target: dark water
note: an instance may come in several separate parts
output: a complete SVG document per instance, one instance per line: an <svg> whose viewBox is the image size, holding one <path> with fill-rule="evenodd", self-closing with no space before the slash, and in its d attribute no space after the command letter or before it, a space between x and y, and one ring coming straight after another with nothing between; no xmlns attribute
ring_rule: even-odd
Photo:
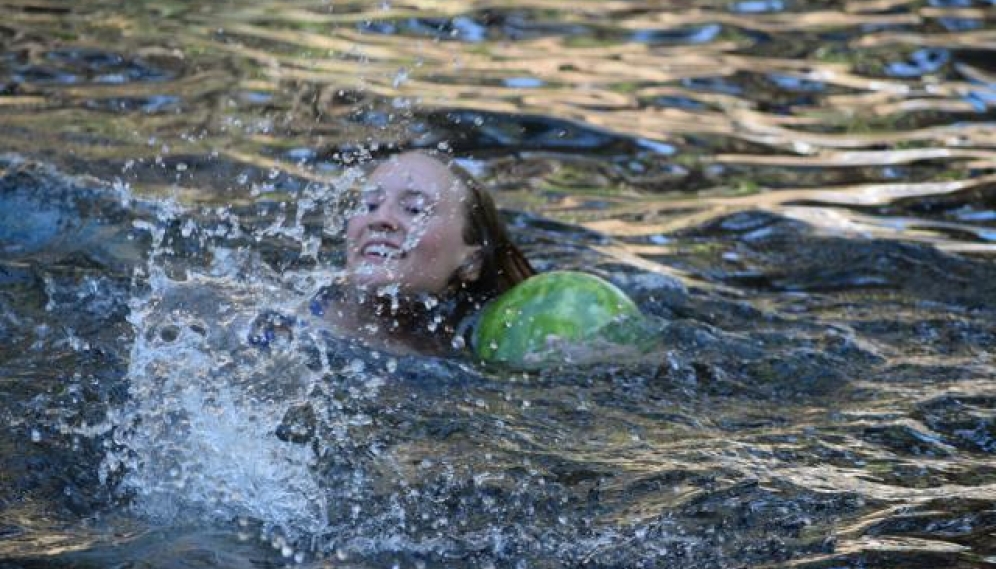
<svg viewBox="0 0 996 569"><path fill-rule="evenodd" d="M996 262L996 9L990 1L654 2L196 2L0 0L0 567L640 567L996 567ZM588 269L619 283L647 313L666 318L662 350L643 359L520 373L458 360L390 356L334 339L294 336L261 347L248 341L257 314L295 307L339 264L341 198L359 162L410 146L451 149L495 191L521 244L539 268Z"/></svg>

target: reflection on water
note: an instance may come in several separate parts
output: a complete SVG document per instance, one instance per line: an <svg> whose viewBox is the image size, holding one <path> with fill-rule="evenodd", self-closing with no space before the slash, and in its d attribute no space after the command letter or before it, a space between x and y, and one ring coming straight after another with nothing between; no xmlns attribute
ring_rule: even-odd
<svg viewBox="0 0 996 569"><path fill-rule="evenodd" d="M0 0L0 378L0 512L0 565L17 567L150 565L156 567L278 566L288 562L332 566L587 567L986 567L996 563L996 388L991 350L996 343L996 192L996 69L993 3L979 0L808 2L562 2L94 1L74 6L46 0ZM262 348L247 341L254 316L299 303L337 260L339 200L354 165L402 145L450 149L494 189L520 241L538 267L594 270L625 288L645 311L667 318L666 350L643 361L521 375L464 361L390 357L343 342L303 336Z"/></svg>
<svg viewBox="0 0 996 569"><path fill-rule="evenodd" d="M25 154L44 155L57 146L74 169L115 175L153 193L188 191L199 198L281 187L265 177L271 169L316 177L336 170L342 152L375 152L392 144L443 145L484 156L543 151L598 157L606 184L636 191L648 223L669 222L675 193L714 197L728 209L762 208L836 229L850 228L870 236L895 237L897 224L905 237L928 241L951 250L988 251L992 244L991 220L948 213L972 201L988 210L986 184L977 180L992 169L994 134L989 120L996 95L986 3L851 2L836 11L773 2L700 4L666 11L639 3L613 4L589 2L567 10L554 3L392 5L388 3L127 4L103 2L75 8L11 3L4 10L17 25L5 30L4 129L17 135L7 146ZM957 194L927 212L902 202L902 196ZM958 181L965 185L946 191L923 185ZM720 213L706 202L693 207L712 217ZM828 203L840 206L831 218L819 214ZM623 217L636 200L620 199ZM614 208L602 208L602 215L619 219ZM867 195L883 196L881 202L868 204ZM556 183L540 175L533 184Z"/></svg>

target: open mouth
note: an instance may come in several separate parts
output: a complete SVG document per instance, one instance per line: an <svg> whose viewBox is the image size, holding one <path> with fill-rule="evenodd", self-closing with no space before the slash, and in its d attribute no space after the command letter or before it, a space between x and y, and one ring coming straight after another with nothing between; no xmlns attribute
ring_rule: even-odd
<svg viewBox="0 0 996 569"><path fill-rule="evenodd" d="M363 258L378 260L391 259L400 259L405 257L405 252L402 248L386 243L376 242L367 244L361 249L360 253Z"/></svg>

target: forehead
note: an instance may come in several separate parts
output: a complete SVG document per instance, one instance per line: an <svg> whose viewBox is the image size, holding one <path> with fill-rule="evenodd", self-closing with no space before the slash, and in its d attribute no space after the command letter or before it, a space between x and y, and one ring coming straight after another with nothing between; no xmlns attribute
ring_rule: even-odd
<svg viewBox="0 0 996 569"><path fill-rule="evenodd" d="M443 199L451 196L458 199L462 198L464 193L463 185L444 164L430 157L414 154L393 157L376 167L370 175L368 181L374 186L387 191L412 191Z"/></svg>

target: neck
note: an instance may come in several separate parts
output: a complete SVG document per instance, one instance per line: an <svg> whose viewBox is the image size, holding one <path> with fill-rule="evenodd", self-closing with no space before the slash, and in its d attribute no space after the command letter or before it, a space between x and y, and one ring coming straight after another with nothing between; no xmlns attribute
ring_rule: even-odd
<svg viewBox="0 0 996 569"><path fill-rule="evenodd" d="M412 353L443 354L451 349L454 324L448 314L450 310L433 295L406 295L396 292L391 294L346 286L326 305L324 318L344 333L362 340L372 347L396 353Z"/></svg>

